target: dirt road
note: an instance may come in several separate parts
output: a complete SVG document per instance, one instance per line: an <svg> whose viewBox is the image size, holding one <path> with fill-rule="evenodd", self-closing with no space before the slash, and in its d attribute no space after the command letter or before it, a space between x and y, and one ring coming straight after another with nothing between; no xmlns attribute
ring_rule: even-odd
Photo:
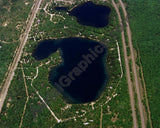
<svg viewBox="0 0 160 128"><path fill-rule="evenodd" d="M125 62L126 74L128 86L130 98L131 107L132 111L133 122L133 126L134 128L138 128L137 120L136 115L135 108L135 104L133 91L131 79L130 70L128 59L126 46L124 33L122 20L121 17L120 13L117 6L114 1L115 0L112 0L112 3L117 13L121 28L121 32L123 47Z"/></svg>
<svg viewBox="0 0 160 128"><path fill-rule="evenodd" d="M138 105L140 114L141 122L141 127L143 128L147 127L145 125L143 106L141 97L140 92L140 86L139 82L140 82L138 78L136 65L135 60L135 58L133 48L132 42L131 31L128 20L127 19L128 19L126 10L124 5L122 1L123 0L119 0L120 3L123 10L124 15L126 19L126 20L125 23L126 21L127 34L129 42L129 45L131 53L132 66L133 70L134 77L135 87L136 92L138 101Z"/></svg>
<svg viewBox="0 0 160 128"><path fill-rule="evenodd" d="M35 18L39 8L42 1L43 0L35 0L35 3L33 4L33 8L31 12L27 26L22 38L21 38L19 47L17 51L12 64L9 70L8 75L3 86L2 90L0 94L0 112L1 112L3 105L4 102L8 91L9 87L14 75L14 73L17 67L19 61L23 52L23 49L27 41L29 32L30 32L32 24L33 24Z"/></svg>
<svg viewBox="0 0 160 128"><path fill-rule="evenodd" d="M127 33L129 44L130 49L131 53L131 57L133 73L133 76L135 87L136 92L138 101L138 106L140 114L141 123L141 127L143 128L147 127L145 125L143 106L141 97L140 93L140 89L139 85L140 86L139 82L140 82L138 78L136 66L134 53L133 48L132 41L131 32L127 16L127 13L124 5L122 1L123 0L119 0L121 6L123 10L124 15L126 19L126 21L125 19ZM131 106L133 119L133 127L136 128L138 127L136 116L135 109L135 104L133 92L132 85L133 84L131 80L130 72L130 68L129 66L127 53L125 39L123 28L123 25L120 13L119 12L118 8L114 1L115 0L112 0L113 5L118 15L119 21L121 26L122 26L121 30L122 28L121 34L122 36L123 48L125 60L126 71L127 75L127 81L129 90Z"/></svg>

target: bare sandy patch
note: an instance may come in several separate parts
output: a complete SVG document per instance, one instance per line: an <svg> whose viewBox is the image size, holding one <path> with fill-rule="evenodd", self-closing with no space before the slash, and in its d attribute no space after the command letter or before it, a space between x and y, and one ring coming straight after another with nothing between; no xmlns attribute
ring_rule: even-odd
<svg viewBox="0 0 160 128"><path fill-rule="evenodd" d="M1 25L4 27L6 27L9 23L10 22L6 21Z"/></svg>

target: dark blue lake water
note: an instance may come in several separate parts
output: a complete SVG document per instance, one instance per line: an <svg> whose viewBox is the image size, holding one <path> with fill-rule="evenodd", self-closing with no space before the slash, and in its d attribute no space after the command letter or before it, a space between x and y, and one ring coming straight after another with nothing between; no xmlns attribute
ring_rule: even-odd
<svg viewBox="0 0 160 128"><path fill-rule="evenodd" d="M37 60L39 61L44 59L48 57L58 49L60 49L63 62L59 65L56 67L52 68L52 69L49 74L49 81L63 96L66 101L70 103L84 103L93 101L97 99L100 95L106 86L107 81L108 77L105 65L106 53L106 48L101 44L92 40L81 38L64 38L66 39L48 40L41 41L35 49L33 53L33 57Z"/></svg>
<svg viewBox="0 0 160 128"><path fill-rule="evenodd" d="M55 10L60 11L67 11L68 13L68 9L65 7L54 7Z"/></svg>
<svg viewBox="0 0 160 128"><path fill-rule="evenodd" d="M109 16L111 9L109 7L101 5L97 5L92 2L93 1L90 1L86 2L82 4L81 4L70 11L68 11L71 16L75 16L77 18L77 22L83 25L96 27L98 28L107 26L109 22ZM67 8L63 7L56 7L53 9L58 10L63 10L67 11Z"/></svg>

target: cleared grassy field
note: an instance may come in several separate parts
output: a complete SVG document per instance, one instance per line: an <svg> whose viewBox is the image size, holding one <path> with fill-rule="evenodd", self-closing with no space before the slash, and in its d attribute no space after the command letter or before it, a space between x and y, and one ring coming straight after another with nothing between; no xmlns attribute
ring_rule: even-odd
<svg viewBox="0 0 160 128"><path fill-rule="evenodd" d="M160 93L160 70L159 66L160 62L160 44L159 46L160 38L160 13L159 15L160 9L160 2L157 0L131 0L124 0L122 1L126 2L127 10L129 17L130 25L132 32L132 34L133 44L137 51L137 54L139 51L140 62L139 62L137 57L137 62L140 67L140 63L142 64L144 77L147 91L147 97L148 97L151 114L152 124L154 128L156 128L160 127L160 120L159 116L160 110L159 111L160 105L160 99L159 101Z"/></svg>

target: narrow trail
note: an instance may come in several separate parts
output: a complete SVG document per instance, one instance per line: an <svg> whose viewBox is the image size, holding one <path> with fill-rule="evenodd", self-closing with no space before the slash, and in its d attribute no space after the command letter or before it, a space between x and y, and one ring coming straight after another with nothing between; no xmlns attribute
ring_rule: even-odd
<svg viewBox="0 0 160 128"><path fill-rule="evenodd" d="M38 91L33 85L34 80L38 77L39 69L38 71L39 67L42 67L44 65L41 65L36 68L36 73L34 77L31 81L31 86L34 90L35 92L41 100L45 105L50 112L57 122L58 123L66 122L66 121L74 119L75 121L76 119L76 117L83 117L86 113L86 111L84 110L82 110L83 114L74 116L73 117L69 117L65 119L59 119L51 109L44 99L39 93ZM47 62L46 64L48 64Z"/></svg>
<svg viewBox="0 0 160 128"><path fill-rule="evenodd" d="M125 21L126 23L127 33L129 44L130 49L131 53L132 66L133 70L135 84L135 88L137 96L138 102L138 106L140 114L141 122L141 126L142 128L146 128L145 123L144 114L144 110L143 112L144 107L142 101L142 97L140 93L140 86L139 82L140 82L138 78L136 65L134 52L133 48L132 39L130 25L129 25L127 13L124 5L122 1L123 0L119 0L121 6L123 10L124 15L126 19Z"/></svg>
<svg viewBox="0 0 160 128"><path fill-rule="evenodd" d="M3 41L5 40L0 40L1 43L8 44L12 42Z"/></svg>
<svg viewBox="0 0 160 128"><path fill-rule="evenodd" d="M102 128L102 124L103 116L103 109L101 104L101 110L100 123L100 128Z"/></svg>
<svg viewBox="0 0 160 128"><path fill-rule="evenodd" d="M47 15L48 14L50 17L50 21L53 22L52 20L54 16L56 16L61 17L64 21L65 19L66 18L60 15L52 13L54 14L52 14L47 11L47 7L52 3L52 0L51 1L46 3L45 7L43 9Z"/></svg>
<svg viewBox="0 0 160 128"><path fill-rule="evenodd" d="M32 7L31 15L29 17L31 18L29 18L27 26L25 31L22 37L20 37L20 44L18 48L15 56L13 60L13 62L8 72L8 75L5 81L4 85L0 94L0 112L1 112L5 99L7 95L8 90L14 75L14 73L17 67L19 61L23 52L23 49L27 41L28 37L30 31L35 18L39 8L42 1L43 0L36 0Z"/></svg>
<svg viewBox="0 0 160 128"><path fill-rule="evenodd" d="M113 91L111 95L111 97L107 98L106 102L102 104L99 106L103 105L102 106L106 104L110 101L111 101L111 99L115 97L116 95L117 97L116 91L120 83L124 73L123 74L123 70L122 63L120 50L118 41L116 39L117 50L118 54L118 58L120 65L121 73L120 78L116 85L116 86Z"/></svg>
<svg viewBox="0 0 160 128"><path fill-rule="evenodd" d="M121 74L120 78L124 77L123 76L123 70L122 66L121 55L119 45L117 39L116 41L117 48L118 54L118 59L120 64Z"/></svg>
<svg viewBox="0 0 160 128"><path fill-rule="evenodd" d="M144 92L146 103L148 113L148 117L150 126L150 128L153 128L152 124L151 115L150 109L149 106L148 98L147 97L147 93L145 81L143 73L143 69L141 61L140 53L139 52L139 47L138 50L138 57L140 65L140 70L143 83L144 87L143 85L144 91ZM137 45L137 47L138 47L138 46Z"/></svg>
<svg viewBox="0 0 160 128"><path fill-rule="evenodd" d="M125 62L126 74L128 86L130 99L132 113L133 121L133 126L134 128L138 128L137 120L136 115L135 108L135 104L133 91L131 79L130 72L129 64L127 55L127 51L126 46L124 33L122 20L121 17L119 10L115 2L113 1L115 0L112 0L113 7L114 7L117 13L120 25L121 27L122 25L121 30L122 42L123 46L124 56Z"/></svg>
<svg viewBox="0 0 160 128"><path fill-rule="evenodd" d="M33 85L33 81L38 77L38 68L40 67L37 67L36 70L36 74L32 80L31 82L31 86L34 90L38 96L45 105L52 115L56 120L59 124L61 121L61 120L57 118L55 114L48 105L43 98L36 89Z"/></svg>
<svg viewBox="0 0 160 128"><path fill-rule="evenodd" d="M26 99L26 100L23 111L21 118L20 124L19 127L20 128L22 127L23 120L26 109L27 104L29 100L29 96L28 89L26 82L25 76L22 64L21 65L21 66L23 77L25 87L26 91L27 98Z"/></svg>

